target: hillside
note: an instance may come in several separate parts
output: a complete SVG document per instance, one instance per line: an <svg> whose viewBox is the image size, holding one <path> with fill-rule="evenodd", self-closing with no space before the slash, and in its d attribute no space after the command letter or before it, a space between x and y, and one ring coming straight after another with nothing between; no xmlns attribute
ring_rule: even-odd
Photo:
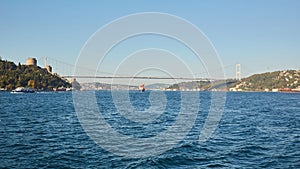
<svg viewBox="0 0 300 169"><path fill-rule="evenodd" d="M83 83L79 84L81 85L81 90L126 90L131 89L129 90L134 90L138 89L138 86L131 86L119 84L111 84L95 82L90 82L92 83Z"/></svg>
<svg viewBox="0 0 300 169"><path fill-rule="evenodd" d="M155 83L153 84L149 84L145 86L146 89L155 90L157 90L165 88L171 85L167 84L161 83Z"/></svg>
<svg viewBox="0 0 300 169"><path fill-rule="evenodd" d="M230 90L235 91L270 91L291 90L295 90L299 88L300 84L300 70L286 70L284 71L278 71L259 74L256 74L251 76L247 78L245 78L238 82L233 84L234 85L229 86Z"/></svg>
<svg viewBox="0 0 300 169"><path fill-rule="evenodd" d="M226 87L236 82L236 80L214 80L216 81L210 80L202 80L204 81L199 81L183 82L169 86L166 90L184 90L182 91L189 90L196 90L200 91L209 90L214 90L222 91L226 90Z"/></svg>
<svg viewBox="0 0 300 169"><path fill-rule="evenodd" d="M92 83L83 83L81 84L82 90L129 90L138 90L138 86L133 85L115 84L110 84L104 83L94 82ZM153 83L155 84L150 84L145 86L146 90L159 90L165 88L169 86L168 84L158 83Z"/></svg>
<svg viewBox="0 0 300 169"><path fill-rule="evenodd" d="M233 80L227 79L226 81L222 80L210 81L200 81L184 82L176 84L170 86L165 90L200 90L200 91L204 90L221 91L225 90L234 91L291 91L300 91L300 70L286 70L284 71L278 71L252 75L252 76L245 78L240 81Z"/></svg>
<svg viewBox="0 0 300 169"><path fill-rule="evenodd" d="M13 63L13 62L0 60L0 88L8 90L12 90L18 87L26 87L33 88L39 90L52 90L53 88L57 88L62 86L67 87L71 87L71 84L56 75L50 73L45 69L41 68L37 66L31 66L21 65L20 63L17 65Z"/></svg>

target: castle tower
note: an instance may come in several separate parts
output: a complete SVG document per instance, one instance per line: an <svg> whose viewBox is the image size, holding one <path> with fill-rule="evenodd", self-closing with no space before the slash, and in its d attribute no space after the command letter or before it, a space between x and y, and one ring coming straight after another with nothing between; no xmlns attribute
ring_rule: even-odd
<svg viewBox="0 0 300 169"><path fill-rule="evenodd" d="M37 66L37 60L34 58L28 58L26 61L26 65L29 66Z"/></svg>
<svg viewBox="0 0 300 169"><path fill-rule="evenodd" d="M52 67L50 65L46 65L45 68L49 73L52 73Z"/></svg>

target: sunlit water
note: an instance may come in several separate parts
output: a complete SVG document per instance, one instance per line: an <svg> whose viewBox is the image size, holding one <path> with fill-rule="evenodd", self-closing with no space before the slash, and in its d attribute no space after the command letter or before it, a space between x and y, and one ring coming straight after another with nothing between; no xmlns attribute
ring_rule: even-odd
<svg viewBox="0 0 300 169"><path fill-rule="evenodd" d="M125 158L111 153L95 143L84 131L77 117L73 104L72 93L45 93L23 94L13 94L2 92L0 96L0 168L300 168L300 93L227 93L226 107L219 125L210 139L203 143L198 142L200 132L209 110L211 93L207 92L200 92L200 107L196 121L186 137L171 149L161 154L145 158ZM153 120L142 122L134 122L122 116L112 101L112 97L109 91L96 92L98 106L107 123L119 133L138 138L147 138L155 136L174 124L180 110L180 92L165 92L165 97L161 101L161 105L155 100L151 99L151 92L140 93L134 91L130 91L130 103L136 111L141 113L154 112ZM123 106L122 110L126 110Z"/></svg>

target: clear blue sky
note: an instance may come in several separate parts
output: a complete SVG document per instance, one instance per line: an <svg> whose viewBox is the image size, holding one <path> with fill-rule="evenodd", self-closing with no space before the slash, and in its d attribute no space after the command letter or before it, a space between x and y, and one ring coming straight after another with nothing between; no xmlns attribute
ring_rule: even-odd
<svg viewBox="0 0 300 169"><path fill-rule="evenodd" d="M192 0L188 1L180 0L167 1L145 0L129 0L125 1L105 0L97 1L99 0L53 0L49 1L43 0L0 0L0 56L5 59L23 63L27 57L34 57L41 58L45 56L73 64L75 64L78 55L81 49L90 36L101 27L110 22L120 17L139 12L160 12L167 13L181 17L196 25L210 40L213 44L218 52L224 66L233 65L239 62L242 66L242 75L247 76L256 73L268 71L287 69L300 69L300 0L253 0L249 1L239 0L227 0L223 1L217 0ZM225 70L228 77L234 77L234 67L230 67ZM44 63L39 59L40 66Z"/></svg>

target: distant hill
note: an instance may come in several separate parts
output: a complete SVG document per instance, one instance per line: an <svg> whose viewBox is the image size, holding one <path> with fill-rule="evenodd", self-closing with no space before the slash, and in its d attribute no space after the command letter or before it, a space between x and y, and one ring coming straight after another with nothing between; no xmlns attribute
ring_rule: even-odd
<svg viewBox="0 0 300 169"><path fill-rule="evenodd" d="M285 71L266 72L268 73L256 74L251 76L243 79L240 81L235 83L230 86L229 85L230 90L245 91L270 91L287 90L298 89L300 85L300 70L283 70Z"/></svg>
<svg viewBox="0 0 300 169"><path fill-rule="evenodd" d="M166 88L170 86L169 84L159 83L153 83L155 84L150 84L145 86L146 89L155 89L153 90L157 89L161 89Z"/></svg>
<svg viewBox="0 0 300 169"><path fill-rule="evenodd" d="M65 87L71 87L71 84L57 75L49 73L46 69L41 68L37 66L33 66L21 65L20 62L17 66L15 63L8 61L0 60L0 87L1 89L12 90L18 87L26 87L33 88L39 90L52 90L53 88L57 88L62 86Z"/></svg>
<svg viewBox="0 0 300 169"><path fill-rule="evenodd" d="M176 84L171 85L166 89L177 90L189 90L198 89L205 90L209 88L209 85L212 83L209 81L192 81L190 82L183 82Z"/></svg>
<svg viewBox="0 0 300 169"><path fill-rule="evenodd" d="M117 90L126 90L130 89L131 90L138 90L138 86L130 85L131 86L120 84L110 84L104 83L94 82L92 83L81 83L82 89L83 90L112 90L110 89ZM158 83L147 85L145 86L146 90L156 90L165 88L169 86L169 84Z"/></svg>
<svg viewBox="0 0 300 169"><path fill-rule="evenodd" d="M236 82L236 80L204 80L200 81L183 82L176 84L174 84L165 89L168 90L198 90L202 91L207 90L215 90L222 91L227 90L227 86L232 84Z"/></svg>
<svg viewBox="0 0 300 169"><path fill-rule="evenodd" d="M283 71L278 71L252 75L252 76L245 78L240 81L235 80L231 79L223 80L200 81L184 82L176 84L171 85L165 89L170 90L212 90L212 91L216 90L245 91L300 91L300 70L285 70Z"/></svg>
<svg viewBox="0 0 300 169"><path fill-rule="evenodd" d="M133 90L137 90L138 88L138 86L131 86L119 84L112 84L111 86L111 84L95 82L92 82L88 83L83 83L79 84L81 85L81 90L112 90L110 89L117 90L126 90L130 89Z"/></svg>

